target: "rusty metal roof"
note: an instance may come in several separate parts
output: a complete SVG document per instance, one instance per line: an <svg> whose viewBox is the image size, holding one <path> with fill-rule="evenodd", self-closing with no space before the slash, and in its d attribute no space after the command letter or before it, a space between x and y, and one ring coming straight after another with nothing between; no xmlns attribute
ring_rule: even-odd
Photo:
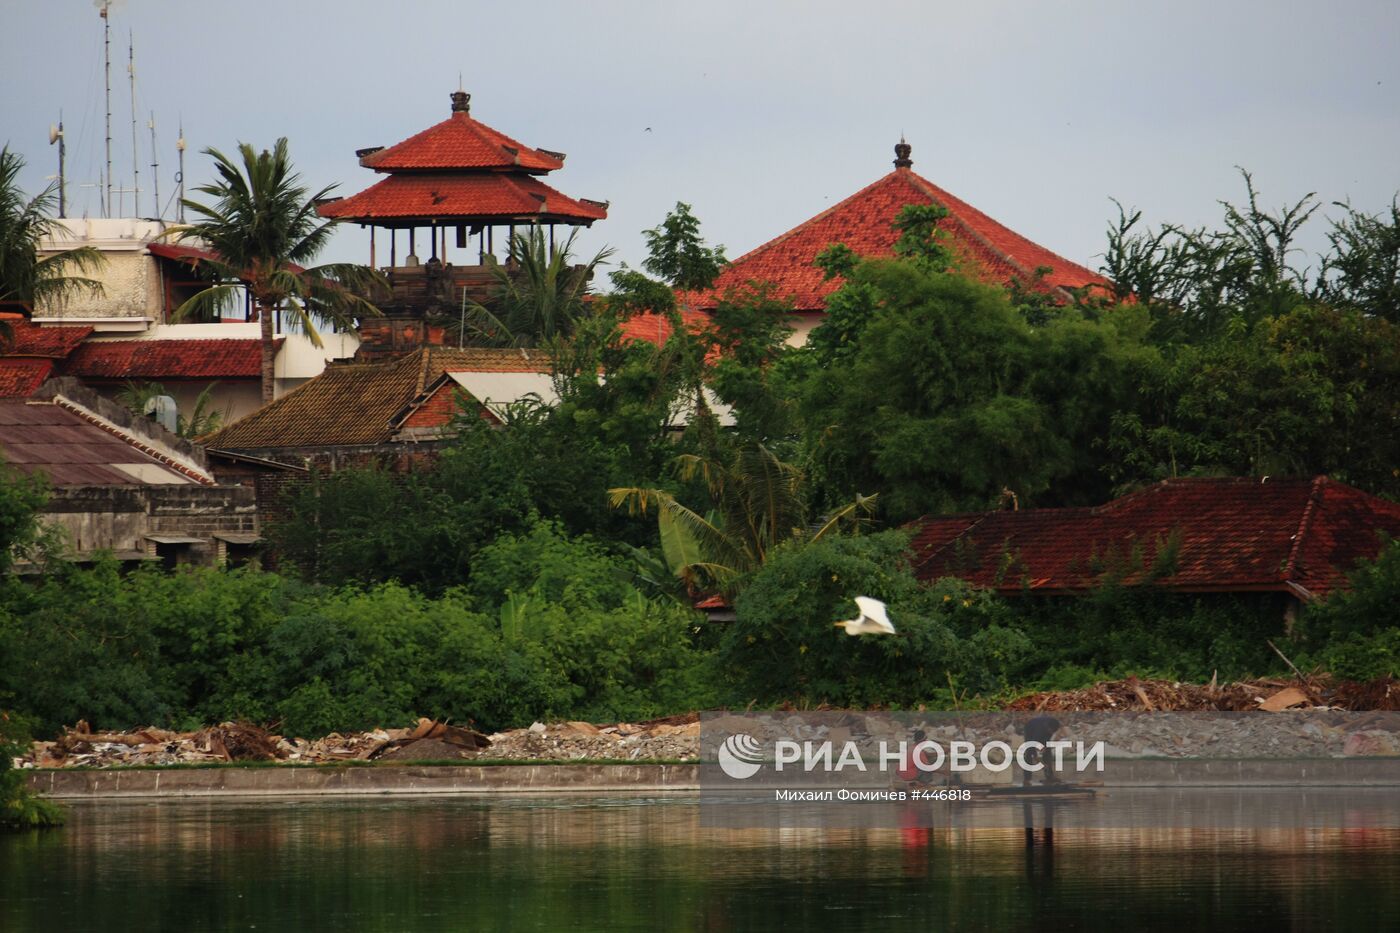
<svg viewBox="0 0 1400 933"><path fill-rule="evenodd" d="M179 484L190 483L190 479L127 441L67 409L49 402L33 402L17 399L0 399L0 458L24 474L42 473L56 486L103 485L145 485L151 482Z"/></svg>

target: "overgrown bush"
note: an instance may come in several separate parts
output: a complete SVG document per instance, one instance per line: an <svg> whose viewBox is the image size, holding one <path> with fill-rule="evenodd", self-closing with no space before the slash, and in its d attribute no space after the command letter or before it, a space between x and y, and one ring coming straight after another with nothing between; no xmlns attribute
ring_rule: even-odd
<svg viewBox="0 0 1400 933"><path fill-rule="evenodd" d="M673 601L647 599L628 582L628 566L591 543L569 539L555 524L537 523L518 536L507 535L484 549L471 586L454 588L435 598L398 583L331 589L315 588L256 570L119 573L115 564L66 571L32 586L8 580L0 606L0 694L9 692L45 735L82 718L99 728L124 728L140 724L187 727L234 718L277 724L284 731L306 735L408 723L421 714L496 729L527 724L535 718L639 719L715 704L709 655L694 645L698 615Z"/></svg>

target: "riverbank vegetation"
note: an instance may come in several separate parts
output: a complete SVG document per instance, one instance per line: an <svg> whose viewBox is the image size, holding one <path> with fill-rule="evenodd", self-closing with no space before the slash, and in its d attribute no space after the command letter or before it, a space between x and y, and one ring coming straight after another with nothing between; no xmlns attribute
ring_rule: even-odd
<svg viewBox="0 0 1400 933"><path fill-rule="evenodd" d="M905 563L906 522L928 511L1090 504L1167 476L1325 473L1381 496L1400 496L1400 316L1395 299L1400 218L1342 212L1316 276L1295 269L1293 241L1313 202L1267 214L1247 184L1247 206L1228 208L1220 231L1146 230L1128 213L1111 229L1105 263L1118 291L1087 290L1066 303L1032 285L998 288L963 277L937 229L938 208L905 208L896 257L865 260L836 245L820 261L843 282L807 347L787 347L782 303L760 287L726 295L703 331L684 325L671 288L704 289L721 263L686 209L655 230L653 262L614 273L612 294L568 305L575 318L534 340L555 357L558 405L519 404L491 427L470 411L434 468L401 475L366 467L322 475L287 503L287 518L269 528L279 569L132 571L51 563L47 577L0 581L0 703L28 715L42 734L81 718L105 728L253 720L306 736L441 717L491 730L547 719L639 720L714 705L942 707L1131 674L1225 681L1286 671L1271 639L1297 663L1360 678L1400 673L1400 635L1392 611L1400 591L1400 549L1357 571L1355 589L1307 609L1289 632L1280 603L1252 596L1188 596L1111 583L1085 598L1002 597L951 579L922 586ZM857 593L886 600L900 637L849 640L832 629ZM0 503L0 531L33 549L34 490L8 479ZM673 335L661 346L623 340L619 321L641 310L671 319ZM691 608L697 594L713 593L733 607L734 621L712 623ZM718 403L733 413L733 426L720 426Z"/></svg>

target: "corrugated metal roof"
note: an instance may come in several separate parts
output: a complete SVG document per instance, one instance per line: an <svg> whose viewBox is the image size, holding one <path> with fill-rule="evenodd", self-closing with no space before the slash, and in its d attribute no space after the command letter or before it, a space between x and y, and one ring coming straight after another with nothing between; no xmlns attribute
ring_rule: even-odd
<svg viewBox="0 0 1400 933"><path fill-rule="evenodd" d="M141 485L138 475L145 475L153 482L186 484L192 480L133 445L73 412L52 403L0 399L0 457L25 474L43 473L54 486L91 485Z"/></svg>

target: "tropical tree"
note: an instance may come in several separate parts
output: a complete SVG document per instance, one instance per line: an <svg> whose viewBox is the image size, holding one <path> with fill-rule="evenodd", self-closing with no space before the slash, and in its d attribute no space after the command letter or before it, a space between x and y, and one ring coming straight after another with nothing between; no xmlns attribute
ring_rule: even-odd
<svg viewBox="0 0 1400 933"><path fill-rule="evenodd" d="M876 496L856 496L854 501L826 515L812 527L808 526L801 469L783 461L762 444L752 443L707 454L683 454L676 458L678 477L684 482L700 479L711 501L711 510L705 515L682 504L671 491L653 488L621 487L608 490L613 508L626 508L633 514L644 514L656 508L662 553L675 574L692 587L715 585L730 591L741 577L759 568L775 546L792 539L816 541L843 525L858 524L873 514Z"/></svg>
<svg viewBox="0 0 1400 933"><path fill-rule="evenodd" d="M727 263L724 245L709 247L700 235L700 222L691 212L690 205L678 201L674 210L667 215L660 226L643 232L648 249L648 257L643 263L644 268L676 288L688 290L700 290L710 288Z"/></svg>
<svg viewBox="0 0 1400 933"><path fill-rule="evenodd" d="M304 267L325 249L337 221L320 219L316 205L337 186L328 186L310 196L291 166L286 138L279 138L271 151L256 152L250 144L239 144L240 165L214 148L203 150L214 159L217 180L194 189L216 200L211 206L187 199L183 204L202 219L170 231L178 239L200 241L213 255L198 262L214 273L214 284L191 297L173 314L176 321L192 314L214 313L246 289L259 316L262 347L261 374L263 402L273 400L275 343L274 318L278 312L290 313L292 322L318 347L323 345L315 322L319 319L339 327L353 327L357 318L381 313L366 296L387 284L380 274L359 264L335 263Z"/></svg>
<svg viewBox="0 0 1400 933"><path fill-rule="evenodd" d="M25 164L23 158L7 148L0 149L0 304L17 304L30 313L37 302L60 302L79 295L94 295L102 293L102 283L82 274L97 272L104 264L103 256L93 247L77 247L40 256L40 242L45 239L58 239L66 231L51 214L57 200L57 183L52 184L34 198L28 198L18 185L18 176Z"/></svg>
<svg viewBox="0 0 1400 933"><path fill-rule="evenodd" d="M495 281L489 306L475 301L466 308L471 318L458 323L464 338L473 343L502 346L534 347L572 335L578 322L589 314L590 284L596 270L614 251L606 247L581 266L572 264L576 230L561 244L553 243L540 227L532 227L525 233L516 233L511 240L511 262L503 265L493 256L487 257L487 266Z"/></svg>

